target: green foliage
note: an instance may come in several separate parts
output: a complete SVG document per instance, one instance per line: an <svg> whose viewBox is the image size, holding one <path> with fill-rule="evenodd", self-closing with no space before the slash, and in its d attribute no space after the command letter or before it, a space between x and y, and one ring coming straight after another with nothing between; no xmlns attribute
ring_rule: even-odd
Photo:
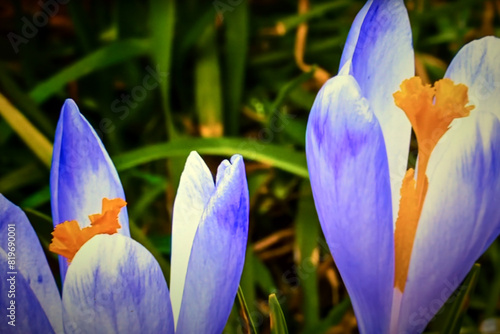
<svg viewBox="0 0 500 334"><path fill-rule="evenodd" d="M270 326L271 334L288 334L288 331L284 315L278 300L275 294L271 294L269 297L270 319Z"/></svg>

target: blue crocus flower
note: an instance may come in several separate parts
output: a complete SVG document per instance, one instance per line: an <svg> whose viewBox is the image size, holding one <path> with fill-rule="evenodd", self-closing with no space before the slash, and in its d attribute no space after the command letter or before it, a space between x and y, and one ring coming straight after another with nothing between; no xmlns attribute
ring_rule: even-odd
<svg viewBox="0 0 500 334"><path fill-rule="evenodd" d="M310 114L307 128L306 153L315 203L326 240L351 298L361 333L420 333L453 293L478 258L500 233L500 211L497 206L500 195L500 65L500 39L493 37L486 37L465 45L454 58L443 79L432 85L423 85L419 77L414 77L414 58L409 20L402 0L374 0L367 2L354 21L341 59L339 74L328 81L318 93ZM417 168L406 171L411 129L415 132L419 147Z"/></svg>
<svg viewBox="0 0 500 334"><path fill-rule="evenodd" d="M141 245L130 238L124 193L116 171L98 136L82 115L73 101L67 100L63 107L56 134L51 175L51 197L55 230L50 249L60 255L60 268L63 284L61 298L38 238L23 211L0 194L0 261L13 266L1 274L0 289L5 292L0 299L0 308L12 316L0 324L0 332L42 333L221 333L228 319L237 290L243 267L248 231L248 191L243 160L238 154L219 166L215 183L208 168L197 153L192 152L188 158L181 179L174 207L172 253L172 286L175 291L171 296L161 269L154 257Z"/></svg>

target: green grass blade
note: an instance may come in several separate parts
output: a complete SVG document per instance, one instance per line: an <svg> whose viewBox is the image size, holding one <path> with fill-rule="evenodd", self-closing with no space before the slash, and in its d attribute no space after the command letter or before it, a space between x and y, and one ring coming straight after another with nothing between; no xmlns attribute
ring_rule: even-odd
<svg viewBox="0 0 500 334"><path fill-rule="evenodd" d="M328 13L340 9L338 8L346 7L352 2L349 0L338 0L322 4L315 5L309 10L306 13L290 16L283 19L279 20L285 30L288 31L295 28L302 23L314 19L316 19Z"/></svg>
<svg viewBox="0 0 500 334"><path fill-rule="evenodd" d="M200 134L204 137L222 137L224 130L222 118L222 94L220 68L217 52L217 45L215 25L213 23L208 25L198 41L196 49L196 53L197 57L195 65L195 87L196 109L198 117Z"/></svg>
<svg viewBox="0 0 500 334"><path fill-rule="evenodd" d="M298 212L295 225L296 233L296 246L298 249L297 265L302 274L300 275L303 292L303 304L304 324L305 330L310 329L318 323L320 311L319 308L317 266L319 259L319 253L317 247L320 226L316 211L309 180L303 180L301 188L301 196L298 207Z"/></svg>
<svg viewBox="0 0 500 334"><path fill-rule="evenodd" d="M270 316L270 320L271 334L288 334L288 331L285 318L278 300L277 299L275 294L271 294L269 297Z"/></svg>
<svg viewBox="0 0 500 334"><path fill-rule="evenodd" d="M150 146L139 149L117 156L113 159L118 170L125 170L146 163L157 160L178 157L182 157L186 158L191 151L195 150L201 154L214 155L230 156L234 154L241 154L245 159L253 160L279 168L307 179L308 175L305 154L280 145L262 144L254 140L242 138L187 138Z"/></svg>
<svg viewBox="0 0 500 334"><path fill-rule="evenodd" d="M29 94L34 101L39 104L45 101L53 95L58 92L68 83L103 68L146 54L150 48L149 40L141 39L129 39L112 43L101 48L62 70L50 78L37 85Z"/></svg>
<svg viewBox="0 0 500 334"><path fill-rule="evenodd" d="M40 180L43 178L47 177L47 170L41 169L38 163L31 163L16 169L1 177L0 178L0 193L5 194L16 189L20 188Z"/></svg>
<svg viewBox="0 0 500 334"><path fill-rule="evenodd" d="M2 91L19 110L39 128L45 135L52 136L55 131L55 127L47 116L37 106L34 102L21 88L16 81L9 74L8 68L4 64L0 64L0 83Z"/></svg>
<svg viewBox="0 0 500 334"><path fill-rule="evenodd" d="M227 92L226 99L227 111L225 114L226 133L232 136L238 134L240 115L240 105L244 89L245 67L247 59L248 43L248 1L243 1L230 15L226 15L224 20L225 26L226 48L225 67L225 80L226 86L231 89L224 90Z"/></svg>
<svg viewBox="0 0 500 334"><path fill-rule="evenodd" d="M289 82L282 86L278 93L278 95L271 105L271 113L278 114L278 109L283 103L288 94L295 89L300 85L313 77L315 70L315 66L308 72L303 73Z"/></svg>
<svg viewBox="0 0 500 334"><path fill-rule="evenodd" d="M53 146L49 140L36 128L32 125L30 121L7 100L4 96L0 94L0 114L31 150L48 168L51 164Z"/></svg>
<svg viewBox="0 0 500 334"><path fill-rule="evenodd" d="M440 332L444 334L459 334L463 318L466 312L468 304L468 300L473 292L478 279L480 268L480 264L475 264L464 281L453 294L451 298L456 298L450 306L446 304L442 307L450 309L446 314L443 328Z"/></svg>
<svg viewBox="0 0 500 334"><path fill-rule="evenodd" d="M150 26L152 42L151 54L154 64L160 73L170 73L172 60L175 18L176 7L175 6L175 1L167 0L152 0L150 3ZM177 135L173 122L170 103L170 75L164 80L160 81L162 107L165 117L167 133L169 138L175 138Z"/></svg>
<svg viewBox="0 0 500 334"><path fill-rule="evenodd" d="M244 320L248 329L250 329L250 333L255 334L257 334L256 328L254 324L247 305L246 302L241 286L238 287L237 297L244 317Z"/></svg>

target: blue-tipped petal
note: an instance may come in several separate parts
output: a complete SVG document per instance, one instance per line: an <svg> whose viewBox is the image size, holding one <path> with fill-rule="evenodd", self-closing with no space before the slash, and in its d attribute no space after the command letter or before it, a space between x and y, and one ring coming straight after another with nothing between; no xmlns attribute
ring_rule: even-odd
<svg viewBox="0 0 500 334"><path fill-rule="evenodd" d="M6 278L10 276L9 272L16 272L16 288L15 297L17 308L16 319L27 324L32 320L41 325L45 322L44 317L48 318L55 332L62 333L62 311L60 295L41 246L36 234L23 211L0 194L0 248L5 256L13 256L15 263L11 269L8 268L7 258L1 260L4 265L1 277L2 305L1 309L5 310L3 302L7 302L7 293L9 289L5 286ZM26 309L24 304L33 305ZM7 322L2 319L2 326ZM44 316L36 314L42 312Z"/></svg>
<svg viewBox="0 0 500 334"><path fill-rule="evenodd" d="M68 269L63 291L63 305L64 327L65 333L101 333L105 334L118 333L174 333L173 317L167 285L160 267L152 255L141 245L132 239L119 234L112 235L97 235L87 242L77 253Z"/></svg>
<svg viewBox="0 0 500 334"><path fill-rule="evenodd" d="M400 315L399 330L408 333L421 333L427 324L458 286L478 258L500 233L500 210L498 210L498 201L500 197L500 122L494 115L483 110L474 110L469 117L465 118L459 127L453 127L444 135L431 155L428 167L429 185L417 231L410 264L407 284L403 297Z"/></svg>
<svg viewBox="0 0 500 334"><path fill-rule="evenodd" d="M92 127L80 113L74 101L67 99L63 106L56 131L50 179L52 214L54 225L71 220L77 220L81 227L90 225L89 215L101 212L103 198L120 198L125 199L124 191L115 168L101 141ZM130 236L127 211L124 207L120 212L119 220L122 227L118 232L124 235ZM59 257L62 278L63 280L67 269L67 262L65 258Z"/></svg>
<svg viewBox="0 0 500 334"><path fill-rule="evenodd" d="M184 170L182 174L174 204L173 212L172 235L171 270L170 290L175 324L177 324L179 314L182 302L182 298L188 264L194 237L206 205L215 189L213 177L210 171L202 159L197 152L191 152L186 162Z"/></svg>
<svg viewBox="0 0 500 334"><path fill-rule="evenodd" d="M457 54L450 65L445 76L451 79L456 83L462 83L470 87L468 92L470 103L480 109L492 112L498 117L500 117L500 90L500 66L498 66L500 55L500 39L496 37L490 36L469 43L462 48Z"/></svg>
<svg viewBox="0 0 500 334"><path fill-rule="evenodd" d="M355 18L353 22L349 31L347 39L345 43L339 66L339 72L347 62L351 61L358 41L360 31L366 15L373 1L374 0L370 0L366 2L366 3L358 13Z"/></svg>
<svg viewBox="0 0 500 334"><path fill-rule="evenodd" d="M383 131L388 158L391 181L393 216L395 222L399 205L401 182L406 172L411 132L411 126L403 111L395 105L392 94L398 90L402 81L414 76L414 58L411 29L406 9L402 0L374 0L370 6L363 20L352 59L350 74L354 76L360 87L363 96L368 99ZM359 23L355 23L353 28L358 29Z"/></svg>
<svg viewBox="0 0 500 334"><path fill-rule="evenodd" d="M222 163L217 175L217 187L207 204L193 242L186 279L179 319L176 334L202 333L211 334L220 334L224 328L232 308L243 268L248 232L249 206L249 197L244 164L241 156L236 155L231 158L231 166L226 162Z"/></svg>
<svg viewBox="0 0 500 334"><path fill-rule="evenodd" d="M0 288L2 292L2 296L0 296L0 308L2 311L2 318L0 324L0 333L6 333L32 334L41 333L56 333L38 299L24 276L20 272L16 275L10 275L3 271L1 275ZM2 249L0 249L0 261L5 264L8 262L8 254ZM57 333L63 333L60 329ZM12 277L13 276L14 280L9 281Z"/></svg>
<svg viewBox="0 0 500 334"><path fill-rule="evenodd" d="M324 234L334 259L348 291L359 323L361 333L388 333L394 280L394 249L389 172L383 135L377 120L353 77L349 76L338 76L329 80L318 93L309 117L306 136L306 153L311 183L316 206Z"/></svg>

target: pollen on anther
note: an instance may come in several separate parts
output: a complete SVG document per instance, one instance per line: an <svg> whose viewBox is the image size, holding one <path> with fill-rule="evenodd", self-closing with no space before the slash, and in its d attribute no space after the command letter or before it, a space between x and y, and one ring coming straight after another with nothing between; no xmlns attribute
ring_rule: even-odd
<svg viewBox="0 0 500 334"><path fill-rule="evenodd" d="M91 225L82 229L76 220L66 221L56 226L52 233L53 237L51 244L49 246L49 250L65 257L71 262L74 256L83 245L94 236L98 234L115 234L121 226L118 221L118 216L122 208L127 205L123 199L118 198L110 200L103 197L102 204L102 213L90 215Z"/></svg>

